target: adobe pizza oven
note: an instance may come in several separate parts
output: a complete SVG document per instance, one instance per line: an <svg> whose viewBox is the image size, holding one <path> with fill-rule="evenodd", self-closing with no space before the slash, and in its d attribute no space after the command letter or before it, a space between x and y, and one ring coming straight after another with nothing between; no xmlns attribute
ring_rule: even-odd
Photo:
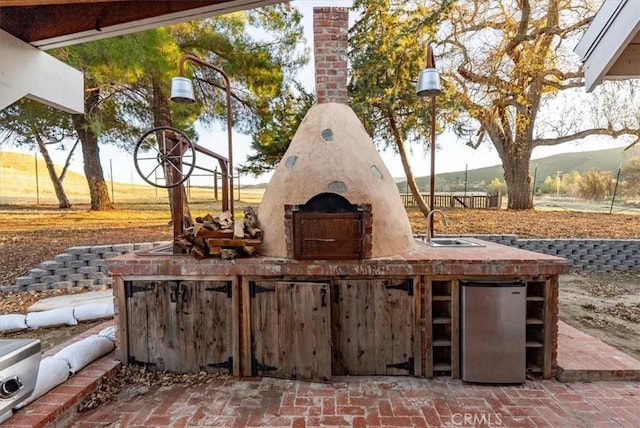
<svg viewBox="0 0 640 428"><path fill-rule="evenodd" d="M264 233L263 242L258 251L264 256L301 260L359 260L404 254L415 249L412 231L394 179L386 168L365 128L347 103L348 8L314 8L314 53L317 103L307 113L270 181L258 210L258 221Z"/></svg>
<svg viewBox="0 0 640 428"><path fill-rule="evenodd" d="M303 120L282 160L270 181L258 210L258 220L264 232L264 240L258 252L265 256L304 260L366 259L403 254L412 250L414 242L410 225L396 185L361 123L349 106L339 103L324 103L313 106Z"/></svg>

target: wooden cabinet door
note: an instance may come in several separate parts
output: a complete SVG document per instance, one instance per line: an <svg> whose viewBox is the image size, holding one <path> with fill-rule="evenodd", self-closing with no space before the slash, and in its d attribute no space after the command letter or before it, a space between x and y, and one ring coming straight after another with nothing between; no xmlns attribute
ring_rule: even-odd
<svg viewBox="0 0 640 428"><path fill-rule="evenodd" d="M179 321L181 338L179 350L182 372L189 372L193 373L201 371L211 372L218 371L232 371L232 321L231 282L225 281L182 281L183 291L179 293L180 299Z"/></svg>
<svg viewBox="0 0 640 428"><path fill-rule="evenodd" d="M223 281L168 281L130 281L125 284L125 291L127 296L128 362L134 364L143 364L155 370L164 370L179 373L193 373L201 371L226 371L230 373L232 369L231 308L231 282Z"/></svg>
<svg viewBox="0 0 640 428"><path fill-rule="evenodd" d="M407 279L393 280L372 279L370 280L336 280L333 287L332 324L334 349L333 354L333 375L413 375L413 314L414 310L413 293L413 282Z"/></svg>
<svg viewBox="0 0 640 428"><path fill-rule="evenodd" d="M328 283L280 282L252 282L250 286L251 302L251 329L254 375L320 381L328 381L331 376L330 297Z"/></svg>

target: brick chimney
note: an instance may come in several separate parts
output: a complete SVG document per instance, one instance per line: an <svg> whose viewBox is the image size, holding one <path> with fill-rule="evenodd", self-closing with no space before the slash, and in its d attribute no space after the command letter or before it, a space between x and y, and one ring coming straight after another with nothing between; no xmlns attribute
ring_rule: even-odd
<svg viewBox="0 0 640 428"><path fill-rule="evenodd" d="M348 38L348 8L342 7L314 7L313 12L315 74L317 103L347 103L347 60Z"/></svg>

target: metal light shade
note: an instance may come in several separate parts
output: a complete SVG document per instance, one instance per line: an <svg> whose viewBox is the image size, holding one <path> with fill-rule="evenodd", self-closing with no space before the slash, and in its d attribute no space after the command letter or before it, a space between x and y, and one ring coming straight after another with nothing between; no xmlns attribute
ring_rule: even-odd
<svg viewBox="0 0 640 428"><path fill-rule="evenodd" d="M434 68L424 68L420 73L416 87L416 92L418 96L425 97L431 97L439 95L441 92L440 80L438 71Z"/></svg>
<svg viewBox="0 0 640 428"><path fill-rule="evenodd" d="M185 77L172 77L171 94L171 100L178 103L191 103L195 102L194 92L193 85L191 80Z"/></svg>

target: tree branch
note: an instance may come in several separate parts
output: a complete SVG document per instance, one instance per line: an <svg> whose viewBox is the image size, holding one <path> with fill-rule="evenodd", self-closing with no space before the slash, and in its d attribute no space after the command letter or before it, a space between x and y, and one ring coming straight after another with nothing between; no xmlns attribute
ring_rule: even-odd
<svg viewBox="0 0 640 428"><path fill-rule="evenodd" d="M526 32L528 27L529 19L531 11L530 5L528 0L519 0L518 5L521 10L521 16L516 36L509 42L505 48L505 52L511 57L513 57L513 53L515 49L527 36Z"/></svg>
<svg viewBox="0 0 640 428"><path fill-rule="evenodd" d="M515 88L508 82L498 78L494 76L490 77L484 76L473 72L459 65L457 72L464 78L473 83L489 87L494 86L501 90L511 94L515 92Z"/></svg>
<svg viewBox="0 0 640 428"><path fill-rule="evenodd" d="M551 146L573 141L582 139L592 135L603 135L615 138L625 135L632 135L637 137L635 138L640 138L640 129L627 128L623 128L619 130L615 130L611 128L594 128L575 133L573 134L555 138L543 139L534 139L532 142L534 147L541 146Z"/></svg>
<svg viewBox="0 0 640 428"><path fill-rule="evenodd" d="M561 90L572 88L584 87L584 81L572 81L564 83L544 79L542 82L543 85Z"/></svg>

